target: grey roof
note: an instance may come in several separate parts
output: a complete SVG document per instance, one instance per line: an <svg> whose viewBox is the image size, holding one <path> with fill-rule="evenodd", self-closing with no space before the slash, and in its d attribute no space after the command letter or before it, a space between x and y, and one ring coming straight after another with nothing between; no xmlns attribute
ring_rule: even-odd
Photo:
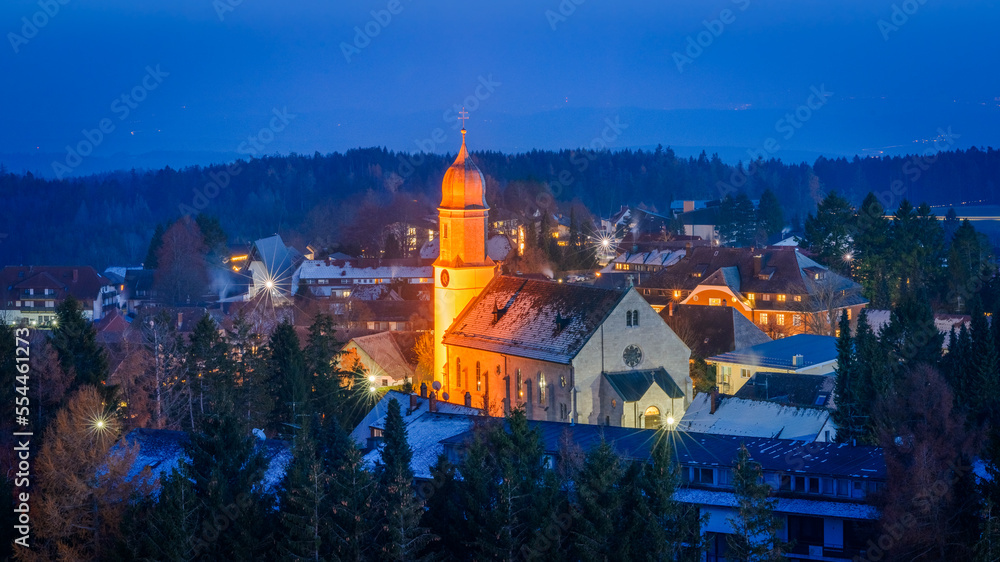
<svg viewBox="0 0 1000 562"><path fill-rule="evenodd" d="M606 372L601 373L624 402L634 402L640 400L654 383L672 398L683 398L684 394L664 368L660 367L656 369L640 370L610 373Z"/></svg>
<svg viewBox="0 0 1000 562"><path fill-rule="evenodd" d="M693 305L674 305L672 309L668 306L659 313L664 320L692 351L695 356L703 358L771 341L770 337L734 307Z"/></svg>
<svg viewBox="0 0 1000 562"><path fill-rule="evenodd" d="M711 411L712 393L700 393L694 399L679 422L678 428L687 431L740 436L767 437L805 441L823 440L823 430L836 434L830 422L830 412L824 408L804 407L719 395L715 413Z"/></svg>
<svg viewBox="0 0 1000 562"><path fill-rule="evenodd" d="M800 334L709 357L708 361L723 363L729 363L758 366L768 368L799 369L836 360L837 356L835 337L809 334ZM803 362L799 365L793 365L792 358L796 355L803 355Z"/></svg>

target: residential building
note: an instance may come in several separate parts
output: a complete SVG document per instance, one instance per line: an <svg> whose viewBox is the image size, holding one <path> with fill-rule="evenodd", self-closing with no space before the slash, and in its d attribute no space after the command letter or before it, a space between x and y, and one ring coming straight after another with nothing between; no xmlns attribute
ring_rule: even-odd
<svg viewBox="0 0 1000 562"><path fill-rule="evenodd" d="M0 319L10 324L19 324L41 327L51 327L56 320L56 309L67 297L72 296L82 303L83 314L88 320L96 321L118 306L118 285L89 266L8 266L0 270L0 289L3 293L3 298L0 302Z"/></svg>
<svg viewBox="0 0 1000 562"><path fill-rule="evenodd" d="M758 371L735 393L735 397L756 400L761 400L796 406L819 407L835 409L835 374L817 375L798 373L767 372Z"/></svg>
<svg viewBox="0 0 1000 562"><path fill-rule="evenodd" d="M728 394L736 394L744 384L759 371L770 372L822 375L832 373L836 370L837 362L836 337L807 334L800 334L709 357L705 362L715 367L717 383L721 392Z"/></svg>
<svg viewBox="0 0 1000 562"><path fill-rule="evenodd" d="M658 311L670 303L706 306L731 306L756 324L773 339L800 333L833 333L841 313L846 311L852 321L868 302L861 294L860 285L829 270L805 256L795 247L746 248L694 247L682 259L644 279L639 285L641 292Z"/></svg>
<svg viewBox="0 0 1000 562"><path fill-rule="evenodd" d="M339 359L340 369L353 370L357 364L363 371L363 376L367 377L373 387L394 386L413 381L417 360L413 352L416 332L387 331L363 336L357 336L348 341L342 349Z"/></svg>
<svg viewBox="0 0 1000 562"><path fill-rule="evenodd" d="M306 260L292 273L291 285L297 294L302 291L316 297L348 298L359 289L374 285L389 285L395 283L430 286L432 282L433 268L426 261L418 258L380 259L371 258L329 259L323 260Z"/></svg>
<svg viewBox="0 0 1000 562"><path fill-rule="evenodd" d="M692 356L702 359L734 350L772 341L761 329L733 307L713 307L689 305L675 305L669 302L667 307L660 311L660 315L670 327L685 343L692 351Z"/></svg>
<svg viewBox="0 0 1000 562"><path fill-rule="evenodd" d="M836 428L831 418L831 411L822 407L788 405L721 394L717 391L697 394L677 426L678 431L752 437L765 437L813 442L833 442L836 437Z"/></svg>

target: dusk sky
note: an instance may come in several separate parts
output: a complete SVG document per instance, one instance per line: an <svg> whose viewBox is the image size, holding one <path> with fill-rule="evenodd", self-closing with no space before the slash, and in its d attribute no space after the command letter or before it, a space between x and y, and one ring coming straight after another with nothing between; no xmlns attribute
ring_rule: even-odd
<svg viewBox="0 0 1000 562"><path fill-rule="evenodd" d="M132 165L183 165L227 160L248 151L247 136L259 136L256 153L327 152L374 146L410 151L454 152L459 142L455 106L468 106L471 149L513 151L605 146L610 149L670 146L682 155L718 152L726 161L746 160L746 149L762 151L771 137L779 147L768 154L787 161L811 161L818 155L913 153L926 150L943 130L953 132L948 148L997 146L1000 119L1000 40L996 34L1000 5L962 0L913 0L609 2L598 0L513 1L488 3L368 0L361 2L226 0L174 0L163 2L49 0L52 17L44 13L45 1L7 0L0 7L4 43L0 56L5 110L0 118L0 160L15 172L30 169L51 176L53 158L62 159L106 118L111 126L79 173ZM143 99L126 108L119 99L135 91ZM799 119L792 128L783 118L799 109ZM269 131L276 110L286 116ZM813 92L829 92L820 103ZM161 72L147 79L147 67Z"/></svg>

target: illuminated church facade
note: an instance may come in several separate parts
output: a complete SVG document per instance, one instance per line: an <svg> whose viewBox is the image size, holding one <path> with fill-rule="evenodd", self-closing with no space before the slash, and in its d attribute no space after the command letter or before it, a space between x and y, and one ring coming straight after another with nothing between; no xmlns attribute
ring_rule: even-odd
<svg viewBox="0 0 1000 562"><path fill-rule="evenodd" d="M690 350L634 288L611 289L500 275L499 266L486 255L488 216L483 176L467 152L464 129L461 149L444 176L439 214L440 255L434 264L435 284L434 299L435 381L440 399L484 409L491 415L503 415L513 408L523 408L530 419L634 427L654 427L679 421L693 395L689 369Z"/></svg>

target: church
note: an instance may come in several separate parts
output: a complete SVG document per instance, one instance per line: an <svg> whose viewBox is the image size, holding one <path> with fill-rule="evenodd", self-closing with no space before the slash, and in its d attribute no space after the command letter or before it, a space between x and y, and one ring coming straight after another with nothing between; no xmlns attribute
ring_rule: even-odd
<svg viewBox="0 0 1000 562"><path fill-rule="evenodd" d="M488 213L484 177L467 152L464 127L461 150L444 176L439 211L440 254L434 264L434 377L439 399L486 410L490 415L501 416L516 408L523 408L529 419L631 427L654 428L680 420L693 395L689 369L690 350L633 286L611 289L501 275L498 266L487 254Z"/></svg>

